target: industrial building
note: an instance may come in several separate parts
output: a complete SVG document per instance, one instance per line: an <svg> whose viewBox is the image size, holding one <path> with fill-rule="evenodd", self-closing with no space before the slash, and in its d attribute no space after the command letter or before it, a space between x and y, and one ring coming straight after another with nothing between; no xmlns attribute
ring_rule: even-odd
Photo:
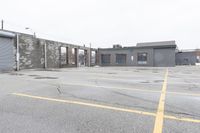
<svg viewBox="0 0 200 133"><path fill-rule="evenodd" d="M176 52L176 65L196 65L200 63L200 49L194 49L192 50L180 50Z"/></svg>
<svg viewBox="0 0 200 133"><path fill-rule="evenodd" d="M119 45L114 45L113 48L108 48L98 49L99 63L100 66L142 66L161 67L171 67L175 66L175 57L176 45L175 41L164 41L162 42L151 42L141 43L137 43L137 45L133 47L122 47Z"/></svg>
<svg viewBox="0 0 200 133"><path fill-rule="evenodd" d="M113 48L102 48L96 49L78 45L60 42L45 39L37 38L33 35L10 31L0 30L0 71L5 71L25 69L40 68L58 68L71 67L92 66L96 65L103 66L139 66L162 67L172 67L176 65L195 65L200 62L200 49L192 50L177 50L177 45L174 41L149 42L139 43L135 46L129 47L123 47L120 45L113 45Z"/></svg>
<svg viewBox="0 0 200 133"><path fill-rule="evenodd" d="M54 41L38 38L37 38L33 35L26 34L22 33L0 30L0 71L20 70L21 69L42 68L53 68L72 67L76 67L82 64L86 66L94 65L96 64L95 59L91 59L92 52L93 53L98 52L94 49L88 48L88 47L71 44ZM83 53L80 57L79 51L83 50ZM81 57L82 61L78 58Z"/></svg>

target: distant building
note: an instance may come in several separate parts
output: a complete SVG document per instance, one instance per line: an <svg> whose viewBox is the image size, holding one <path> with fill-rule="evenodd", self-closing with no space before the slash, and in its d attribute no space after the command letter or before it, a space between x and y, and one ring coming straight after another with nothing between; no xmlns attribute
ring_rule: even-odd
<svg viewBox="0 0 200 133"><path fill-rule="evenodd" d="M196 49L192 50L180 50L176 52L176 65L195 65L199 63L200 63L200 49Z"/></svg>
<svg viewBox="0 0 200 133"><path fill-rule="evenodd" d="M107 48L99 49L98 51L99 61L99 65L102 66L142 66L161 67L171 67L175 66L175 55L176 45L175 41L164 41L162 42L151 42L141 43L137 43L137 45L132 47L121 47L115 48L117 47L111 48Z"/></svg>

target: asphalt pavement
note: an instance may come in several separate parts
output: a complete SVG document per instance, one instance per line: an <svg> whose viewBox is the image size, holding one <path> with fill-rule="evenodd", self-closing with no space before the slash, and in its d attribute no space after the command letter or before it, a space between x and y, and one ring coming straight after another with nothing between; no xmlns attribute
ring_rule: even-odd
<svg viewBox="0 0 200 133"><path fill-rule="evenodd" d="M165 133L196 133L200 132L200 66L180 66L178 67L165 68L139 67L97 67L87 68L89 67L75 68L51 69L45 71L32 69L28 70L22 70L18 72L0 73L0 132L5 133L156 133L162 132Z"/></svg>

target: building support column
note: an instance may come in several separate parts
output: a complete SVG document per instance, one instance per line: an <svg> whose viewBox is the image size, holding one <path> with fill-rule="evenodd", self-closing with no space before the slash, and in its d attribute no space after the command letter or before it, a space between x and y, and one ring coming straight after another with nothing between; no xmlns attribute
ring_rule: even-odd
<svg viewBox="0 0 200 133"><path fill-rule="evenodd" d="M19 65L20 61L19 63L20 59L19 61L20 56L19 51L19 34L17 34L16 37L17 41L16 39L16 70L19 71L20 67L19 69Z"/></svg>
<svg viewBox="0 0 200 133"><path fill-rule="evenodd" d="M47 46L45 41L44 48L44 67L46 70L47 66Z"/></svg>
<svg viewBox="0 0 200 133"><path fill-rule="evenodd" d="M98 65L98 51L96 49L95 54L95 65Z"/></svg>
<svg viewBox="0 0 200 133"><path fill-rule="evenodd" d="M91 64L91 44L90 42L89 54L89 60L88 58L89 64L88 65L90 68Z"/></svg>
<svg viewBox="0 0 200 133"><path fill-rule="evenodd" d="M75 50L75 61L76 67L79 67L79 55L78 48L73 49Z"/></svg>

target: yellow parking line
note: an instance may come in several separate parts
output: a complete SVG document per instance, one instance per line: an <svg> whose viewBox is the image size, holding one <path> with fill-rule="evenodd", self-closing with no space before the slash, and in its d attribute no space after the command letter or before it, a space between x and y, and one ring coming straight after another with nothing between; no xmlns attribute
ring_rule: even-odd
<svg viewBox="0 0 200 133"><path fill-rule="evenodd" d="M148 112L136 110L123 108L110 106L106 105L97 104L93 103L82 102L78 101L66 100L51 98L38 96L31 95L19 93L11 93L14 95L18 96L31 98L35 99L51 101L56 102L66 103L73 104L81 105L86 106L94 107L99 108L112 110L124 112L134 113L142 115L152 116L154 117L157 115L154 113ZM173 116L165 115L164 118L169 119L180 121L192 122L196 123L200 123L200 120L196 119L186 118L177 117Z"/></svg>
<svg viewBox="0 0 200 133"><path fill-rule="evenodd" d="M196 123L200 123L200 120L196 119L189 118L177 117L173 116L165 115L164 118L169 119L181 121L190 122Z"/></svg>
<svg viewBox="0 0 200 133"><path fill-rule="evenodd" d="M68 100L64 100L52 98L43 97L30 95L26 94L18 93L11 93L14 95L26 97L37 99L52 101L65 103L72 104L82 105L87 106L99 108L112 110L126 112L134 113L139 114L153 116L155 116L155 113L146 112L137 110L129 109L122 108L109 106L105 105L90 103L83 102L77 101Z"/></svg>
<svg viewBox="0 0 200 133"><path fill-rule="evenodd" d="M114 87L104 86L98 85L84 84L70 83L63 83L63 85L69 85L78 86L93 87L99 88L112 89L124 90L137 91L144 92L157 93L161 93L161 91L153 90L142 89L130 88L118 87ZM199 98L200 94L196 93L187 93L181 92L169 91L165 93L170 94L182 95L193 96L198 96Z"/></svg>
<svg viewBox="0 0 200 133"><path fill-rule="evenodd" d="M114 87L104 86L98 85L84 84L70 83L61 83L64 85L69 85L78 86L93 87L100 88L111 89L126 90L138 91L147 92L160 93L160 91L156 91L152 90L142 89L130 88Z"/></svg>
<svg viewBox="0 0 200 133"><path fill-rule="evenodd" d="M157 112L156 118L155 120L154 129L153 133L162 133L163 126L164 114L164 109L165 99L167 86L168 70L167 68L165 75L165 77L163 85L161 94L158 107Z"/></svg>
<svg viewBox="0 0 200 133"><path fill-rule="evenodd" d="M192 96L196 96L199 97L200 95L200 94L196 93L190 93L178 92L172 91L168 91L167 94L171 94L180 95Z"/></svg>

